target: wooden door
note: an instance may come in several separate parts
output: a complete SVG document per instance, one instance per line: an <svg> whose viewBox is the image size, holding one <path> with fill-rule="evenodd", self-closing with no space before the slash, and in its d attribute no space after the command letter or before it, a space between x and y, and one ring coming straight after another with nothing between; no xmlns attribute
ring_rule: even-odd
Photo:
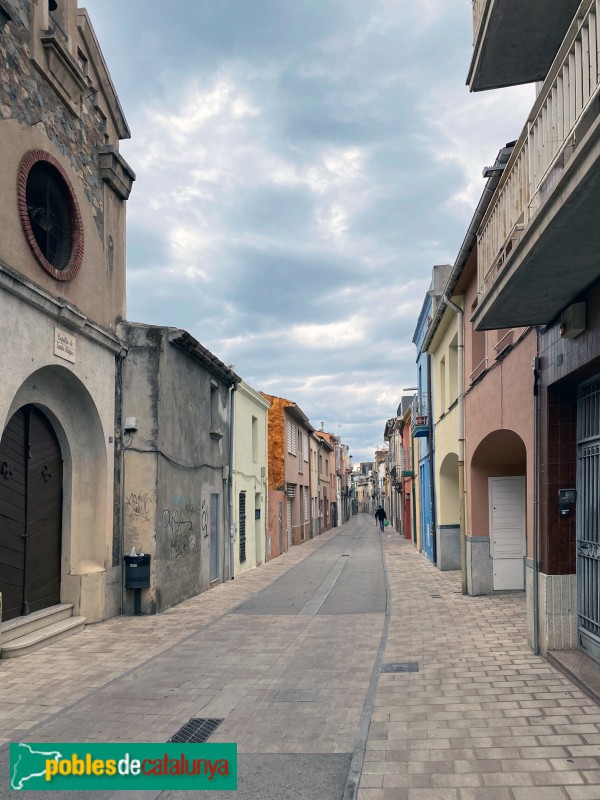
<svg viewBox="0 0 600 800"><path fill-rule="evenodd" d="M62 458L59 444L53 429L46 417L34 406L24 406L11 418L0 440L0 590L3 596L3 619L6 620L60 603L61 546L62 530Z"/></svg>

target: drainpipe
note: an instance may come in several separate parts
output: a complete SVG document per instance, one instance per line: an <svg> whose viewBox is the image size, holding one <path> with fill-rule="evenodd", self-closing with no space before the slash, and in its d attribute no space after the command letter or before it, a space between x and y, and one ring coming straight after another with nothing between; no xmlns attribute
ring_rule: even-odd
<svg viewBox="0 0 600 800"><path fill-rule="evenodd" d="M427 355L427 386L428 408L429 432L428 438L429 442L429 463L430 485L430 494L429 498L430 502L432 544L432 563L437 566L437 542L436 519L434 493L435 486L434 463L434 435L433 416L432 411L433 407L432 400L432 369L431 365L432 359L431 355Z"/></svg>
<svg viewBox="0 0 600 800"><path fill-rule="evenodd" d="M411 431L411 459L412 473L413 473L411 481L412 499L412 519L413 537L413 541L416 547L417 542L416 523L416 508L415 485L415 470L414 447L414 438Z"/></svg>
<svg viewBox="0 0 600 800"><path fill-rule="evenodd" d="M234 580L234 510L233 487L233 468L234 446L234 396L237 389L237 384L233 383L229 390L229 408L230 412L229 429L229 457L228 480L228 493L229 515L230 530L229 541L229 562L230 580Z"/></svg>
<svg viewBox="0 0 600 800"><path fill-rule="evenodd" d="M462 309L445 294L442 301L457 314L458 336L458 440L459 447L458 460L459 502L460 545L461 557L461 579L462 591L464 595L468 594L465 519L465 482L464 477L465 443L464 391L464 314Z"/></svg>
<svg viewBox="0 0 600 800"><path fill-rule="evenodd" d="M532 366L534 374L533 393L533 412L534 416L533 427L534 440L533 445L533 547L532 551L533 567L533 650L535 655L539 655L540 648L539 643L539 584L538 543L538 527L539 523L538 508L539 501L538 486L538 475L539 465L538 456L539 436L538 432L539 416L539 360L537 356L533 359ZM539 352L539 333L536 329L537 352Z"/></svg>

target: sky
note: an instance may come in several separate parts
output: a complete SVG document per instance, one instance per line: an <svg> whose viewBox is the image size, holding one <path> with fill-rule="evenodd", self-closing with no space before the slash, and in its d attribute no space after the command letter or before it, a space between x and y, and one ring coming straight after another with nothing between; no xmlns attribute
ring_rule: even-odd
<svg viewBox="0 0 600 800"><path fill-rule="evenodd" d="M484 185L481 172L506 142L518 138L535 95L531 85L470 95L465 83L472 50L471 0L119 0L79 0L87 7L132 134L120 150L137 175L127 209L127 315L129 320L185 328L254 388L295 401L315 425L342 437L356 462L372 460L375 448L383 446L384 422L395 415L404 388L416 385L416 351L411 341L434 264L454 263Z"/></svg>

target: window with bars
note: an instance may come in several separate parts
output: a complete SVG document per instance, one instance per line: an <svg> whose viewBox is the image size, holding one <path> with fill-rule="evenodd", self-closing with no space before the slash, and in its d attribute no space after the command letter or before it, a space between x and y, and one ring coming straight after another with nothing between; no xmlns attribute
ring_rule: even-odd
<svg viewBox="0 0 600 800"><path fill-rule="evenodd" d="M240 563L244 563L246 560L246 492L242 490L239 494L239 557Z"/></svg>

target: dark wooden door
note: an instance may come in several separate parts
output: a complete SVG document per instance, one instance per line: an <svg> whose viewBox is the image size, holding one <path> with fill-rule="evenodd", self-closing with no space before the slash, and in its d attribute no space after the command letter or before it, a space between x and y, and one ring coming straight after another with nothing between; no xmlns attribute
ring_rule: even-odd
<svg viewBox="0 0 600 800"><path fill-rule="evenodd" d="M3 604L2 617L5 621L21 615L23 604L25 541L26 473L26 414L22 408L9 421L0 441L0 590Z"/></svg>
<svg viewBox="0 0 600 800"><path fill-rule="evenodd" d="M12 417L7 426L0 442L0 590L3 594L3 619L5 620L59 603L60 599L62 504L62 458L59 444L53 429L46 417L33 406L25 406Z"/></svg>

